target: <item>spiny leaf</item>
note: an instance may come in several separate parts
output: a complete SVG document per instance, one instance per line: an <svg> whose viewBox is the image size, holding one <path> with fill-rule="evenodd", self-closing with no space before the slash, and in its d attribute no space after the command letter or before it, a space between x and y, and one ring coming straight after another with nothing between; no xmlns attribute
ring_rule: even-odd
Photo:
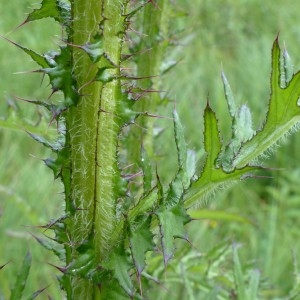
<svg viewBox="0 0 300 300"><path fill-rule="evenodd" d="M25 299L28 300L32 300L36 298L43 292L48 288L48 286L46 287L41 289L35 292L27 298Z"/></svg>
<svg viewBox="0 0 300 300"><path fill-rule="evenodd" d="M101 297L102 299L117 300L127 300L129 299L128 294L126 294L124 290L119 284L117 280L110 279L109 281L103 283L102 281L101 284ZM131 297L129 298L135 300L140 298L135 295Z"/></svg>
<svg viewBox="0 0 300 300"><path fill-rule="evenodd" d="M280 88L280 50L277 38L273 44L272 55L271 93L269 105L269 112L268 110L266 121L262 129L249 141L243 145L239 153L234 160L233 167L242 167L261 156L267 151L269 151L277 145L279 141L289 134L291 131L299 129L300 115L299 99L300 93L300 72L296 73L289 82L288 86L285 88Z"/></svg>
<svg viewBox="0 0 300 300"><path fill-rule="evenodd" d="M284 88L288 85L292 78L294 74L294 66L291 58L285 46L284 45L283 60L283 71L282 69L283 77L283 81L280 85Z"/></svg>
<svg viewBox="0 0 300 300"><path fill-rule="evenodd" d="M142 215L147 212L149 213L155 205L157 202L159 190L157 188L153 188L149 193L140 198L140 199L136 206L132 208L129 212L129 218L130 222L138 216L138 215Z"/></svg>
<svg viewBox="0 0 300 300"><path fill-rule="evenodd" d="M94 266L95 259L94 251L91 249L83 253L79 253L81 254L65 268L65 273L76 276L80 276L84 279L88 273Z"/></svg>
<svg viewBox="0 0 300 300"><path fill-rule="evenodd" d="M184 181L184 188L187 189L191 183L191 178L195 175L196 171L197 162L196 159L196 155L195 151L191 150L188 150L187 152L186 169L186 173L188 180L188 182Z"/></svg>
<svg viewBox="0 0 300 300"><path fill-rule="evenodd" d="M104 83L107 83L112 81L117 78L115 74L115 73L110 72L112 71L110 70L115 68L114 66L111 66L107 67L103 67L99 68L96 75L94 80L96 81L100 81Z"/></svg>
<svg viewBox="0 0 300 300"><path fill-rule="evenodd" d="M31 265L31 261L32 259L31 254L28 252L25 256L23 261L22 266L16 278L16 281L11 291L11 293L10 300L18 300L22 298L23 293L26 283L29 273Z"/></svg>
<svg viewBox="0 0 300 300"><path fill-rule="evenodd" d="M40 72L43 72L49 76L51 85L54 92L60 90L64 93L64 106L68 107L76 105L79 100L79 95L75 88L75 79L73 78L71 64L71 51L70 46L65 46L60 48L60 53L49 53L50 55L48 60L51 61L51 65L47 68L43 68Z"/></svg>
<svg viewBox="0 0 300 300"><path fill-rule="evenodd" d="M65 258L63 249L58 245L52 241L41 238L36 236L32 234L32 235L38 243L46 249L51 251L62 260Z"/></svg>
<svg viewBox="0 0 300 300"><path fill-rule="evenodd" d="M198 203L218 188L225 186L237 180L241 179L241 176L256 169L256 167L247 166L242 169L237 169L229 173L225 172L221 167L217 168L216 164L218 156L221 150L221 142L219 136L218 126L216 116L208 104L204 113L204 146L206 154L206 161L200 177L195 181L192 184L185 195L184 199L186 208L192 206Z"/></svg>
<svg viewBox="0 0 300 300"><path fill-rule="evenodd" d="M60 90L64 93L64 103L63 107L59 109L60 112L67 107L77 104L79 99L79 95L75 88L75 81L72 75L71 62L71 51L69 46L60 47L60 52L50 52L43 56L38 54L32 50L30 50L3 37L1 37L12 43L16 46L22 50L32 58L36 63L43 68L35 72L41 72L46 74L49 76L51 85L52 85L53 92Z"/></svg>
<svg viewBox="0 0 300 300"><path fill-rule="evenodd" d="M61 174L63 167L68 164L69 158L69 152L67 148L63 148L57 153L57 157L55 159L51 158L48 158L44 160L44 163L53 171L55 179L56 178L58 178Z"/></svg>
<svg viewBox="0 0 300 300"><path fill-rule="evenodd" d="M151 0L147 0L145 1L143 2L145 3L140 4L130 12L129 13L125 15L126 20L129 20L138 12L146 5L151 2Z"/></svg>
<svg viewBox="0 0 300 300"><path fill-rule="evenodd" d="M154 246L153 241L153 236L150 230L151 216L150 216L145 219L147 220L138 219L137 221L142 224L137 224L136 228L133 228L133 226L130 226L130 236L129 238L131 251L134 263L139 277L141 273L145 267L145 252L152 250Z"/></svg>
<svg viewBox="0 0 300 300"><path fill-rule="evenodd" d="M81 49L87 53L91 60L91 61L95 63L99 61L100 59L104 54L103 44L101 35L97 34L93 39L93 42L85 44L86 45L80 46L75 46Z"/></svg>
<svg viewBox="0 0 300 300"><path fill-rule="evenodd" d="M242 105L239 110L237 116L236 125L234 129L234 138L236 138L239 144L241 144L251 139L255 132L252 128L252 118L251 113L249 109L246 105Z"/></svg>
<svg viewBox="0 0 300 300"><path fill-rule="evenodd" d="M226 100L229 110L229 112L232 118L234 118L236 114L237 110L236 104L234 98L229 82L224 72L222 70L221 76L222 78L225 95Z"/></svg>
<svg viewBox="0 0 300 300"><path fill-rule="evenodd" d="M171 208L167 208L162 206L156 213L158 217L160 229L162 246L163 250L164 262L166 265L172 257L174 252L174 237L186 239L186 235L184 225L190 221L190 219L186 212L186 211L181 200L177 205Z"/></svg>
<svg viewBox="0 0 300 300"><path fill-rule="evenodd" d="M171 182L167 191L166 196L163 201L166 207L171 207L178 204L183 195L185 190L190 186L192 176L194 175L195 169L195 157L193 152L187 150L186 144L184 136L183 128L176 110L173 111L174 128L175 138L175 142L177 150L178 164L178 170L174 178Z"/></svg>
<svg viewBox="0 0 300 300"><path fill-rule="evenodd" d="M184 188L182 180L183 175L183 171L181 170L179 170L176 175L175 177L170 184L167 191L166 195L163 199L163 205L166 207L172 207L179 203L180 199L182 199L182 197L184 193Z"/></svg>
<svg viewBox="0 0 300 300"><path fill-rule="evenodd" d="M246 105L243 105L239 108L237 108L231 89L230 85L223 71L222 73L222 77L225 95L231 119L232 134L230 143L226 146L225 150L221 153L218 159L222 166L225 171L230 172L233 170L232 164L235 157L240 150L242 144L251 139L255 132L252 128L252 118L251 113L249 109Z"/></svg>
<svg viewBox="0 0 300 300"><path fill-rule="evenodd" d="M33 61L34 61L43 68L45 68L49 67L49 64L47 58L37 53L32 50L22 46L2 36L0 37L6 40L22 50L31 57Z"/></svg>
<svg viewBox="0 0 300 300"><path fill-rule="evenodd" d="M20 100L25 101L31 104L44 107L52 114L52 118L51 121L55 119L57 120L61 114L62 112L66 110L66 108L64 104L55 105L55 104L44 102L46 101L34 100L30 100L22 98L16 97L16 98Z"/></svg>
<svg viewBox="0 0 300 300"><path fill-rule="evenodd" d="M57 0L43 0L41 3L41 7L37 9L35 9L28 15L26 19L20 26L26 23L44 18L51 17L55 20L59 22L64 24L66 23L66 19L70 19L69 13L70 9L70 5L65 2Z"/></svg>
<svg viewBox="0 0 300 300"><path fill-rule="evenodd" d="M129 262L129 260L126 252L124 249L123 245L120 245L115 251L111 253L109 260L105 263L105 267L113 271L114 276L118 281L120 285L125 290L128 295L132 297L134 294L134 286L129 274L129 270L133 267L132 266Z"/></svg>
<svg viewBox="0 0 300 300"><path fill-rule="evenodd" d="M40 143L46 147L51 149L55 151L54 146L54 144L48 141L43 137L29 132L27 133L36 141Z"/></svg>
<svg viewBox="0 0 300 300"><path fill-rule="evenodd" d="M184 137L183 128L176 110L173 110L174 128L175 137L176 149L177 147L178 162L179 168L184 168L186 167L187 153L186 143Z"/></svg>

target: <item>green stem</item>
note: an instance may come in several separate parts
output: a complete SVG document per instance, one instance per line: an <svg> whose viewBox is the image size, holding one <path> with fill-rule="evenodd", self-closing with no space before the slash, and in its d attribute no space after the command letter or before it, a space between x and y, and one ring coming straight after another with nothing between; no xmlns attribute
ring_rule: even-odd
<svg viewBox="0 0 300 300"><path fill-rule="evenodd" d="M103 67L103 61L94 64L85 52L75 46L91 43L96 34L101 35L103 42L103 48L106 58L116 66L120 65L122 38L124 31L124 17L122 16L125 4L118 0L103 1L95 0L72 0L72 14L73 22L71 44L73 44L73 72L81 95L79 103L66 112L67 136L67 146L70 150L70 191L66 194L67 202L66 207L72 215L67 221L67 232L70 243L66 250L68 264L81 257L76 248L83 243L88 241L93 244L96 259L98 264L105 259L116 242L114 238L116 197L115 192L116 179L119 175L116 153L119 128L117 118L117 110L121 97L120 81L116 79L109 83L104 84L93 80L99 68ZM90 282L79 277L73 277L71 284L71 291L67 297L71 299L95 299L98 288L94 286ZM119 75L119 68L111 69L112 75ZM68 184L67 179L63 180Z"/></svg>
<svg viewBox="0 0 300 300"><path fill-rule="evenodd" d="M73 214L68 222L67 231L70 241L70 246L69 255L67 255L67 265L79 258L80 254L75 250L78 246L89 238L93 226L96 172L95 159L95 153L97 137L97 123L99 106L100 102L99 95L102 87L100 83L93 82L79 91L82 95L77 106L70 108L66 115L67 133L67 143L69 143L70 153L70 198L65 200L72 202L66 204L66 208L73 209ZM102 5L101 1L95 0L86 1L84 0L75 0L71 2L72 8L73 25L72 29L73 35L71 41L73 45L83 45L90 42L97 32L102 18L101 13ZM97 65L92 63L89 57L80 49L73 47L73 73L77 82L77 89L93 79L97 71ZM71 299L92 299L95 292L93 286L89 282L78 277L73 277L71 284L71 294L67 297Z"/></svg>
<svg viewBox="0 0 300 300"><path fill-rule="evenodd" d="M101 91L100 98L100 108L98 112L97 144L96 147L96 173L95 206L95 235L94 239L95 243L96 257L99 259L105 259L109 252L116 242L113 236L116 218L116 186L120 176L117 164L117 148L118 136L120 129L118 124L119 122L117 114L119 110L118 107L122 99L120 80L116 79L104 85ZM103 46L107 57L115 66L119 66L121 61L122 37L124 30L124 19L123 15L125 7L119 0L113 0L109 1L104 1L103 10L104 25L103 30ZM120 75L120 68L115 68L111 70L111 74L117 77Z"/></svg>
<svg viewBox="0 0 300 300"><path fill-rule="evenodd" d="M168 38L168 31L170 15L170 6L168 0L164 0L146 5L143 11L143 19L141 32L144 34L139 47L139 51L146 51L138 56L137 67L137 77L151 77L138 81L138 86L145 90L152 90L159 91L161 88L161 67L167 47L169 43ZM140 157L140 146L141 140L145 149L150 157L153 157L153 134L154 118L142 117L139 121L139 126L136 133L132 135L132 140L130 143L130 151L133 161L136 161L136 157ZM139 112L146 112L153 113L157 112L157 108L160 103L161 99L158 92L146 93L147 97L143 97L135 104L135 110Z"/></svg>

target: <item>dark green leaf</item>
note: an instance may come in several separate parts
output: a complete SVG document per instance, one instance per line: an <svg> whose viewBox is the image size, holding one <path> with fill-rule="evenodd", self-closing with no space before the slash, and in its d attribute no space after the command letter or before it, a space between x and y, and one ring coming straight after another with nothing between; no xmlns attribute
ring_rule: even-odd
<svg viewBox="0 0 300 300"><path fill-rule="evenodd" d="M170 208L161 207L157 213L159 221L160 230L161 236L161 241L163 249L164 261L165 265L172 258L174 250L174 237L186 239L187 238L184 226L190 219L186 212L181 200L177 205Z"/></svg>
<svg viewBox="0 0 300 300"><path fill-rule="evenodd" d="M49 60L51 59L51 66L48 68L44 68L40 71L45 73L49 76L51 85L54 92L60 90L64 93L64 106L69 107L77 104L79 100L79 95L75 88L76 84L72 74L71 61L71 50L69 45L65 47L61 47L60 53L50 54L53 56Z"/></svg>
<svg viewBox="0 0 300 300"><path fill-rule="evenodd" d="M88 43L82 46L77 46L86 52L89 56L92 61L93 62L95 63L99 61L100 59L104 54L104 52L102 40L102 36L98 35L97 34L94 38L94 40L92 43Z"/></svg>
<svg viewBox="0 0 300 300"><path fill-rule="evenodd" d="M115 251L111 253L110 259L105 264L105 266L113 272L115 278L116 278L120 285L130 297L134 295L134 288L133 283L129 274L129 270L133 267L132 266L129 262L129 259L123 247L123 245L121 245Z"/></svg>
<svg viewBox="0 0 300 300"><path fill-rule="evenodd" d="M31 12L23 23L23 24L44 18L51 17L55 20L62 24L66 25L68 20L70 19L70 5L62 1L56 0L44 0L41 2L41 6L39 9L35 9Z"/></svg>
<svg viewBox="0 0 300 300"><path fill-rule="evenodd" d="M130 226L130 246L133 259L139 277L145 266L145 253L153 249L154 248L152 231L150 231L151 215L145 220L138 219L137 222L142 223L135 226L137 227Z"/></svg>
<svg viewBox="0 0 300 300"><path fill-rule="evenodd" d="M101 67L103 68L99 68L94 80L96 81L100 81L104 83L107 83L112 81L117 78L115 74L115 72L110 71L116 67Z"/></svg>
<svg viewBox="0 0 300 300"><path fill-rule="evenodd" d="M44 163L53 171L55 179L56 178L58 178L61 174L63 167L68 164L69 160L69 152L67 148L63 148L57 153L57 157L55 159L51 158L44 159Z"/></svg>

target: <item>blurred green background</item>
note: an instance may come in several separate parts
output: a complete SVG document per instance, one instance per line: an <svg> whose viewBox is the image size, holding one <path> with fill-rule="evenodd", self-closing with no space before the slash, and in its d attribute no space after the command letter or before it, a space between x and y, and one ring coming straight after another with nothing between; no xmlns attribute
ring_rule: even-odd
<svg viewBox="0 0 300 300"><path fill-rule="evenodd" d="M178 17L176 26L180 29L177 39L179 45L170 50L169 55L180 59L180 63L164 78L164 87L175 101L184 126L189 147L200 153L202 140L202 112L208 97L216 111L221 125L221 133L225 142L229 139L228 118L220 73L223 68L229 80L237 102L241 104L245 103L251 108L256 126L262 125L267 108L269 91L271 51L272 44L279 32L281 47L285 45L294 62L295 70L300 69L300 21L299 17L300 3L290 0L283 1L237 0L197 0L189 1L180 0L171 2L183 12L187 12L187 17ZM31 99L46 99L50 93L47 81L43 82L39 74L14 74L38 68L26 55L2 38L0 44L0 237L0 265L10 262L0 273L0 293L7 297L25 253L30 250L33 256L33 264L26 295L50 285L39 299L46 299L46 295L50 295L55 299L60 299L55 269L46 263L60 264L58 259L41 248L31 235L40 232L35 226L46 224L49 220L61 215L63 204L60 183L54 181L51 171L46 168L41 160L52 154L32 140L24 130L25 126L40 124L35 130L49 136L54 136L54 127L48 125L44 119L40 120L41 111L20 101L14 101L14 96ZM259 270L263 279L261 294L261 299L278 299L285 296L292 288L295 280L299 275L296 264L300 257L300 233L299 229L300 189L299 181L300 177L300 134L295 133L264 164L281 170L275 171L266 170L263 175L268 178L250 179L227 190L220 191L202 206L208 209L234 213L250 220L254 225L245 223L207 220L189 224L191 234L190 241L199 253L205 253L215 245L225 242L242 244L239 253L246 271L248 265ZM53 20L42 20L14 30L25 18L26 14L33 5L31 0L0 0L0 34L29 48L41 52L57 48L61 33L59 26ZM230 263L217 269L218 274L229 272L231 267ZM206 299L203 290L199 289L198 299ZM165 292L161 289L156 299L163 299ZM185 289L185 282L178 280L176 285ZM166 166L162 172L168 173L173 167ZM161 150L168 154L171 148Z"/></svg>

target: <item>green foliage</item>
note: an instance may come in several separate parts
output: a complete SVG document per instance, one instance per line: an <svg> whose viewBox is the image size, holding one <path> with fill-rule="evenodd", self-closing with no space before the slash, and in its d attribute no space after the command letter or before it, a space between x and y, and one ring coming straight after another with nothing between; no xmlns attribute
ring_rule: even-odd
<svg viewBox="0 0 300 300"><path fill-rule="evenodd" d="M56 142L50 142L48 138L30 131L31 137L54 152L54 158L44 158L45 164L53 170L55 178L60 178L64 186L65 204L65 215L41 227L54 230L53 244L40 238L36 238L41 245L59 257L63 266L55 266L63 274L59 279L68 299L104 299L143 298L143 284L149 285L144 278L155 278L155 272L146 258L160 249L162 253L163 268L168 269L176 252L176 238L188 240L185 225L196 218L211 217L208 212L189 213L188 209L202 203L218 189L250 176L253 172L261 169L258 159L275 146L292 131L296 131L299 120L299 73L292 75L289 57L285 50L282 65L278 38L274 43L272 53L271 95L265 125L257 131L253 130L250 110L245 104L239 108L234 101L230 86L223 72L222 75L230 120L231 140L227 145L221 137L216 115L208 102L204 112L204 137L203 148L205 155L197 165L194 151L189 151L184 136L184 130L175 109L173 115L174 135L177 157L177 168L169 184L163 184L157 171L155 181L153 160L154 154L153 122L144 120L153 116L164 97L159 91L159 81L150 76L165 73L164 57L171 40L168 21L172 13L166 0L161 2L158 9L151 0L140 3L125 1L71 1L69 6L63 1L43 0L39 9L33 10L22 24L49 17L60 23L64 31L64 43L56 52L50 51L43 55L14 43L19 48L33 59L42 68L34 72L47 75L53 93L60 91L63 98L53 103L30 100L26 102L45 108L57 124L59 136ZM199 290L209 290L208 298L220 297L226 299L227 292L232 289L232 297L239 299L255 299L258 294L260 277L258 271L251 271L246 285L243 271L236 248L233 246L233 275L215 280L212 270L227 258L228 246L221 244L206 254L208 265L199 285ZM137 185L120 169L121 151L126 152L128 164L132 160L141 167L142 179ZM188 273L198 256L194 254L179 266L189 298L196 299L193 285ZM138 38L133 47L127 46L124 41L133 20L140 26L150 42ZM20 297L29 268L27 263L20 275L21 283L17 282L12 294ZM139 57L132 63L138 74L124 73L127 57L132 55ZM214 219L247 222L244 218L222 213L213 215ZM156 96L135 98L131 97L132 89ZM150 45L153 49L152 54L145 59L141 51ZM140 139L136 142L134 126L138 123L139 118L143 118L138 131ZM227 287L220 292L213 288L219 280ZM124 145L120 146L121 139L125 140ZM168 66L177 64L168 62Z"/></svg>
<svg viewBox="0 0 300 300"><path fill-rule="evenodd" d="M25 257L24 258L22 266L17 276L16 281L11 291L11 295L10 299L12 300L16 300L21 298L24 290L29 273L30 269L31 263L32 258L30 253L27 253Z"/></svg>

